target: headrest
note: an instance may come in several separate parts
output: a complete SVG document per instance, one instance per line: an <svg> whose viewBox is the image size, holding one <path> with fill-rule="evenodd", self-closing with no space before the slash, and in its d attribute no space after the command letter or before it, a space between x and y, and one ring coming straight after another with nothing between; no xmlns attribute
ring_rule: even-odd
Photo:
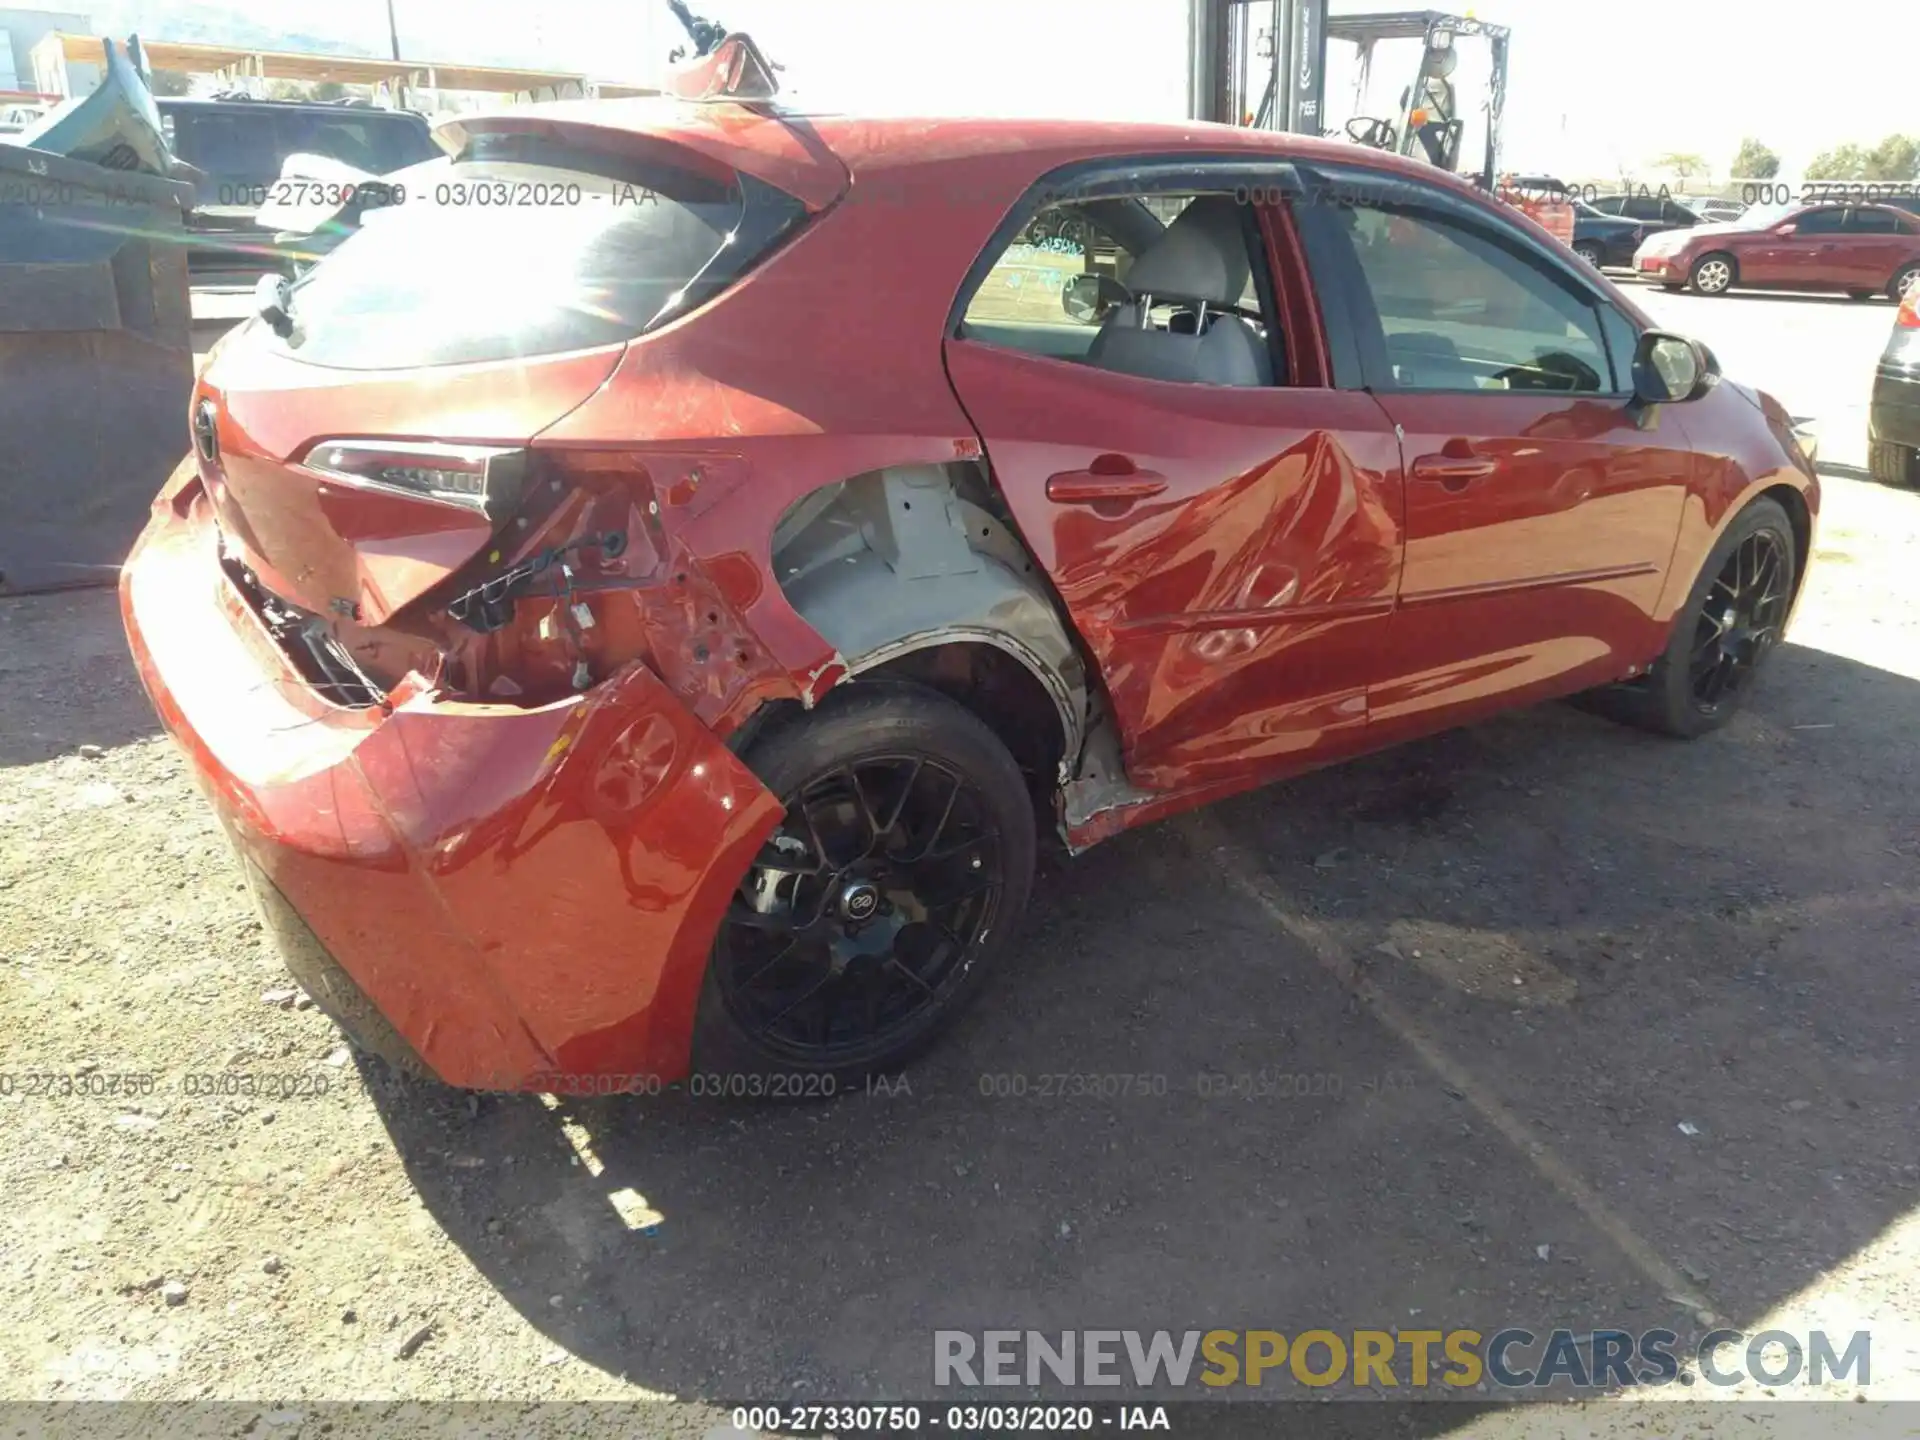
<svg viewBox="0 0 1920 1440"><path fill-rule="evenodd" d="M1251 272L1240 204L1230 195L1205 195L1197 197L1135 261L1125 280L1128 288L1136 294L1168 295L1220 305L1237 305L1244 296Z"/></svg>

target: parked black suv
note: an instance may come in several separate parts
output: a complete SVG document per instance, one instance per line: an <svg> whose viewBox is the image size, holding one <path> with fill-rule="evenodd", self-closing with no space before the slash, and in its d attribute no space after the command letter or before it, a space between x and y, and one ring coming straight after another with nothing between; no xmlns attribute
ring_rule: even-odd
<svg viewBox="0 0 1920 1440"><path fill-rule="evenodd" d="M189 270L277 268L281 262L268 235L253 220L291 153L322 154L373 174L385 174L440 156L424 118L417 113L379 108L364 103L275 101L236 97L212 99L158 98L164 132L176 156L205 174L188 225L197 238L189 253Z"/></svg>

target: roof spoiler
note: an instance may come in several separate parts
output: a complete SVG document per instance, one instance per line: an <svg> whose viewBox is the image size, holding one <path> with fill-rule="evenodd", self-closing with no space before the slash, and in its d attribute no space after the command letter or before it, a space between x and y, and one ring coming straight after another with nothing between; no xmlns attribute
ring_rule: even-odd
<svg viewBox="0 0 1920 1440"><path fill-rule="evenodd" d="M776 66L766 58L749 35L742 33L728 34L711 53L701 56L669 73L664 86L668 94L682 100L747 102L772 100L780 89L775 76Z"/></svg>

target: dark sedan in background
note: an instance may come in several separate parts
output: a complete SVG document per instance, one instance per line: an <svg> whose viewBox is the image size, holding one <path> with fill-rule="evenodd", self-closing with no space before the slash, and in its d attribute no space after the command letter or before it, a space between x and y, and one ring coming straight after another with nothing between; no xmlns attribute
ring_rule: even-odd
<svg viewBox="0 0 1920 1440"><path fill-rule="evenodd" d="M1699 218L1679 203L1664 197L1619 195L1575 203L1575 230L1572 249L1590 264L1600 267L1632 268L1637 249L1648 236L1668 230L1692 227L1700 223Z"/></svg>
<svg viewBox="0 0 1920 1440"><path fill-rule="evenodd" d="M1920 485L1920 284L1904 297L1887 344L1877 367L1869 415L1869 468L1875 478L1887 483L1911 486Z"/></svg>

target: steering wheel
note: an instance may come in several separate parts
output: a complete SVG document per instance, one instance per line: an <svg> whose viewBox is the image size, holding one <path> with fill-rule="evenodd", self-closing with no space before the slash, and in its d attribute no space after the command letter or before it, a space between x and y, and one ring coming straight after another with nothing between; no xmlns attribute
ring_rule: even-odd
<svg viewBox="0 0 1920 1440"><path fill-rule="evenodd" d="M1346 122L1345 128L1348 138L1368 147L1389 151L1394 148L1394 130L1390 121L1356 116Z"/></svg>

